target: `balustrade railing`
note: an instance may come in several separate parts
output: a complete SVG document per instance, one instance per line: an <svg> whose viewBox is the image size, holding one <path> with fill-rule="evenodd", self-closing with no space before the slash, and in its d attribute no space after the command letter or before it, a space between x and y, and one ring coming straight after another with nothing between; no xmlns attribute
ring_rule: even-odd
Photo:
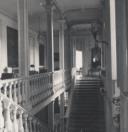
<svg viewBox="0 0 128 132"><path fill-rule="evenodd" d="M44 74L34 75L29 77L30 87L30 101L33 107L35 107L35 105L37 105L41 102L42 102L52 95L54 94L53 91L52 84L53 86L52 81L52 73L42 73Z"/></svg>
<svg viewBox="0 0 128 132"><path fill-rule="evenodd" d="M3 131L12 132L40 132L44 131L46 132L50 131L44 126L42 126L40 122L34 119L27 112L27 110L26 105L29 101L31 108L34 107L47 99L51 96L55 94L60 90L62 90L66 87L69 87L71 83L71 78L74 70L70 71L71 70L59 70L61 71L56 71L53 73L44 73L36 75L33 75L26 78L19 78L15 79L1 80L0 83L0 132L5 132Z"/></svg>
<svg viewBox="0 0 128 132"><path fill-rule="evenodd" d="M0 90L0 132L33 132L49 132L48 128L44 125L37 119L33 117L22 107L17 103L19 103L17 99L20 99L17 97L18 93L17 91L16 94L17 92L16 96L14 93L16 93L12 90L14 90L16 91L16 83L14 83L15 85L11 85L13 84L12 82L10 85L10 81L8 81L9 83L9 85L5 86L6 85L1 85ZM13 91L12 93L11 95L11 90ZM14 80L13 80L14 82L16 81ZM20 97L22 95L21 93Z"/></svg>
<svg viewBox="0 0 128 132"><path fill-rule="evenodd" d="M24 77L24 79L17 78L19 79L14 79L4 80L0 82L0 93L4 95L6 97L12 101L13 101L18 104L22 106L25 104L26 98L26 90L25 85L27 81Z"/></svg>

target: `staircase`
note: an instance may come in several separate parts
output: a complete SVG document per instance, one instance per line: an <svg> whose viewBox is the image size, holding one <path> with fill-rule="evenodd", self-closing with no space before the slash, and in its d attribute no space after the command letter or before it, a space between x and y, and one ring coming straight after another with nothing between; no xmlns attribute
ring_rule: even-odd
<svg viewBox="0 0 128 132"><path fill-rule="evenodd" d="M76 84L74 90L73 88L73 93L72 97L71 106L69 117L68 126L68 132L105 132L105 128L104 111L104 103L102 95L100 93L100 87L103 86L103 85L100 79L90 78L83 78L81 79L76 81Z"/></svg>

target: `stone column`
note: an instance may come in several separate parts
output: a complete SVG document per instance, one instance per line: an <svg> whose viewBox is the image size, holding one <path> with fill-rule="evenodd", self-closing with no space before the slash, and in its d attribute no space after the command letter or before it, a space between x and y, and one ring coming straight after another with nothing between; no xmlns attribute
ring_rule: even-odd
<svg viewBox="0 0 128 132"><path fill-rule="evenodd" d="M104 18L104 32L103 37L104 35L104 40L109 44L107 45L106 46L106 57L105 62L106 60L105 64L106 72L105 82L106 96L104 97L105 107L105 118L106 128L106 132L113 132L113 125L112 110L112 86L111 71L112 73L111 69L111 52L110 47L111 49L110 34L110 6L109 1L105 1L104 4L104 16L103 14ZM110 59L108 59L109 57Z"/></svg>
<svg viewBox="0 0 128 132"><path fill-rule="evenodd" d="M50 132L54 132L54 101L52 101L48 106L48 124L50 131Z"/></svg>
<svg viewBox="0 0 128 132"><path fill-rule="evenodd" d="M70 58L70 62L71 70L73 67L73 57L74 59L73 52L73 47L74 49L73 45L74 47L73 42L73 37L71 35L71 31L70 34L70 39L69 37L70 44L70 48L69 46L70 50L69 48Z"/></svg>
<svg viewBox="0 0 128 132"><path fill-rule="evenodd" d="M63 20L59 20L60 27L59 32L59 48L60 62L60 69L63 69L64 71L64 27L65 21Z"/></svg>
<svg viewBox="0 0 128 132"><path fill-rule="evenodd" d="M19 56L19 73L20 77L28 77L29 75L29 66L30 68L29 59L29 46L28 29L28 0L17 0L17 9L18 25L18 40ZM28 80L26 78L25 86L26 100L25 104L25 108L30 109L31 107L31 103L30 105L29 98L30 88Z"/></svg>
<svg viewBox="0 0 128 132"><path fill-rule="evenodd" d="M117 48L116 43L116 38L117 40L116 35L116 12L115 8L116 10L115 0L110 0L110 27L111 41L111 63L112 73L111 71L112 80L117 80L117 55L116 48L117 50L116 46Z"/></svg>
<svg viewBox="0 0 128 132"><path fill-rule="evenodd" d="M68 48L69 46L67 53L68 51L67 55L68 53L68 68L70 68L71 70L72 66L72 58L71 54L72 56L71 50L72 46L71 45L71 26L69 25L67 25L67 38ZM66 59L67 59L67 58L66 57Z"/></svg>
<svg viewBox="0 0 128 132"><path fill-rule="evenodd" d="M48 72L53 72L54 70L54 45L53 30L53 11L52 4L52 0L46 0L46 9L47 23L47 64Z"/></svg>
<svg viewBox="0 0 128 132"><path fill-rule="evenodd" d="M63 92L60 96L60 119L61 119L60 124L60 128L61 130L59 131L64 132L65 132L65 128L64 124L65 126L64 121L64 94Z"/></svg>
<svg viewBox="0 0 128 132"><path fill-rule="evenodd" d="M24 76L28 77L29 73L29 48L28 33L28 0L17 0L17 9L18 25L18 41L19 57L19 72L20 76Z"/></svg>
<svg viewBox="0 0 128 132"><path fill-rule="evenodd" d="M116 95L117 93L116 94L117 88L117 41L116 26L116 0L109 0L110 9L109 7L110 13L110 44L111 48L110 46L111 52L111 79L112 79L111 83L112 93L112 97ZM112 121L113 125L112 130L113 132L117 132L117 129L114 125L114 121L112 117L113 123ZM113 114L112 115L113 117Z"/></svg>
<svg viewBox="0 0 128 132"><path fill-rule="evenodd" d="M73 62L73 67L77 66L76 65L76 39L74 38L72 42L73 47L72 45L73 50L72 48L73 52L72 57L73 55L72 60L73 58L72 62L73 60L72 64Z"/></svg>
<svg viewBox="0 0 128 132"><path fill-rule="evenodd" d="M128 95L128 62L127 64L128 60L128 1L126 0L121 0L123 1L117 0L116 2L117 20L117 42L118 60L117 58L118 64L118 81L119 79L118 85L120 88L122 92L121 93L121 100L120 105L121 103L120 114L120 132L127 132L128 130L128 102L127 98L122 94Z"/></svg>

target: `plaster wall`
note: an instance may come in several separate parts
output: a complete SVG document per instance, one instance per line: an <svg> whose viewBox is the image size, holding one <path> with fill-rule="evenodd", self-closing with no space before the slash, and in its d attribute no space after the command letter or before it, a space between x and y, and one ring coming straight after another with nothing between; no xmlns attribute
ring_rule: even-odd
<svg viewBox="0 0 128 132"><path fill-rule="evenodd" d="M75 42L76 48L76 50L81 50L83 54L83 75L87 75L89 70L91 67L91 49L94 48L95 44L95 42L91 33L84 35L73 36L72 38L72 42L71 40L73 46ZM100 42L98 46L101 47L101 43Z"/></svg>
<svg viewBox="0 0 128 132"><path fill-rule="evenodd" d="M11 27L12 28L17 29L17 22L14 20L5 15L4 16L1 12L0 15L0 76L1 74L2 73L4 68L8 66L7 48L7 29L6 31L7 26ZM39 48L37 40L37 34L33 31L30 30L29 35L30 52L30 64L35 64L36 70L38 70L39 66Z"/></svg>

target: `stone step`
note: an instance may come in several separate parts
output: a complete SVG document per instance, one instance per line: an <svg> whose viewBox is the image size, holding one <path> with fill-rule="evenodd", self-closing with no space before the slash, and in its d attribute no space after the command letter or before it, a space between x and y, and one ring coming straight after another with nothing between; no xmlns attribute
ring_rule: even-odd
<svg viewBox="0 0 128 132"><path fill-rule="evenodd" d="M86 127L88 129L87 132L104 132L105 128L104 111L103 97L100 94L100 87L104 86L102 85L104 84L100 81L102 80L78 80L77 79L75 88L73 90L72 100L70 113L69 116L69 122L68 126L69 126L68 132L80 132L81 129Z"/></svg>

